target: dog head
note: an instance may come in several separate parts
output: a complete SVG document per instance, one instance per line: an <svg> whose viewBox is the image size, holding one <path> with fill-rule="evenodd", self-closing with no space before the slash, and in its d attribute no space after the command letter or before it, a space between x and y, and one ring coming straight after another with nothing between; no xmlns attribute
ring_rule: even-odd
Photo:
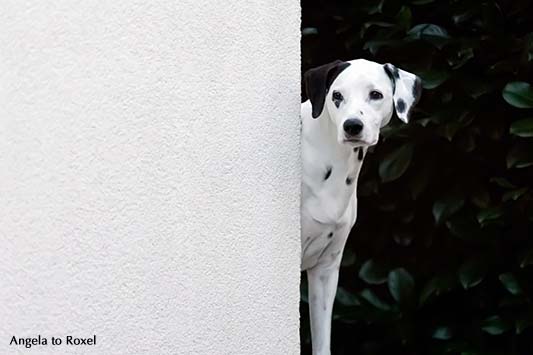
<svg viewBox="0 0 533 355"><path fill-rule="evenodd" d="M391 64L381 64L361 59L346 62L338 61L326 64L310 70L305 73L304 78L307 95L312 105L312 118L329 117L337 128L337 139L340 144L349 144L355 146L367 146L376 144L379 138L379 132L390 120L394 111L403 122L407 123L411 110L421 96L421 80L415 75L397 68Z"/></svg>

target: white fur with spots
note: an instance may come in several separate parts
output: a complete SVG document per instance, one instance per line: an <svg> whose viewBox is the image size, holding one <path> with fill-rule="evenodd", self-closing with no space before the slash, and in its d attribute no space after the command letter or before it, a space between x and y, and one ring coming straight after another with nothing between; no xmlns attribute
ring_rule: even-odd
<svg viewBox="0 0 533 355"><path fill-rule="evenodd" d="M303 167L301 213L302 270L306 270L308 276L313 355L329 355L332 310L336 292L339 269L345 244L357 215L357 184L366 148L378 142L380 128L386 125L392 117L395 107L399 118L406 123L412 107L417 101L420 93L420 81L415 75L396 68L389 64L384 65L360 59L347 62L340 62L342 66L328 88L310 88L316 91L307 94L316 102L306 101L301 106L302 130L302 153ZM327 77L319 77L334 72L335 66L331 64L306 76L306 86L323 85L328 82ZM358 118L363 127L358 135L347 137L343 125L346 120ZM317 117L313 118L313 105L323 105ZM399 113L398 104L406 106ZM333 92L337 97L343 100L334 100Z"/></svg>

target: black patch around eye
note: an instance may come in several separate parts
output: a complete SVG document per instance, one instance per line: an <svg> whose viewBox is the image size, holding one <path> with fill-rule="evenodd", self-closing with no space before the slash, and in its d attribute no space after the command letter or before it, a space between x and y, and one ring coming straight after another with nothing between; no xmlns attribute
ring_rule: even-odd
<svg viewBox="0 0 533 355"><path fill-rule="evenodd" d="M332 238L333 236L333 232L331 232L328 234L328 238Z"/></svg>
<svg viewBox="0 0 533 355"><path fill-rule="evenodd" d="M405 102L401 99L399 99L396 105L396 109L398 113L402 113L405 112L406 106Z"/></svg>
<svg viewBox="0 0 533 355"><path fill-rule="evenodd" d="M328 167L326 173L324 177L324 181L325 181L330 177L332 172L332 168L330 167Z"/></svg>
<svg viewBox="0 0 533 355"><path fill-rule="evenodd" d="M353 178L349 177L347 177L345 181L347 185L351 185L353 182Z"/></svg>
<svg viewBox="0 0 533 355"><path fill-rule="evenodd" d="M337 108L339 108L340 104L344 99L341 93L337 91L334 91L332 94L332 100Z"/></svg>
<svg viewBox="0 0 533 355"><path fill-rule="evenodd" d="M354 150L352 151L357 152L360 148L359 147L356 147L352 149Z"/></svg>

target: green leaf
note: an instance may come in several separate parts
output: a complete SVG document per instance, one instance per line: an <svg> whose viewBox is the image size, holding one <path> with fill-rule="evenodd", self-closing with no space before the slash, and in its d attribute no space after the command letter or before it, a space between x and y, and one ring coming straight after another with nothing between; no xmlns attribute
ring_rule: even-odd
<svg viewBox="0 0 533 355"><path fill-rule="evenodd" d="M453 235L464 240L468 240L470 241L478 239L480 232L480 227L474 216L469 213L461 213L463 214L458 214L449 219L446 223L447 227Z"/></svg>
<svg viewBox="0 0 533 355"><path fill-rule="evenodd" d="M510 133L517 136L524 137L533 137L533 118L526 118L528 119L523 119L513 122L510 127Z"/></svg>
<svg viewBox="0 0 533 355"><path fill-rule="evenodd" d="M434 296L438 296L446 292L450 291L455 287L456 283L455 279L453 274L448 274L444 275L439 275L434 277L428 281L422 290L420 295L419 304L421 306L425 304L430 297Z"/></svg>
<svg viewBox="0 0 533 355"><path fill-rule="evenodd" d="M455 52L453 57L448 58L448 64L455 70L460 68L465 65L468 61L474 57L474 50L471 48L464 48L460 50L456 52Z"/></svg>
<svg viewBox="0 0 533 355"><path fill-rule="evenodd" d="M445 29L437 25L433 24L420 24L415 26L406 33L410 36L418 39L425 38L435 38L448 39L449 35Z"/></svg>
<svg viewBox="0 0 533 355"><path fill-rule="evenodd" d="M317 35L318 33L318 29L314 27L306 27L307 28L303 28L301 31L302 36L313 35Z"/></svg>
<svg viewBox="0 0 533 355"><path fill-rule="evenodd" d="M422 118L424 119L419 119L414 123L421 125L422 127L426 127L430 122L432 122L431 118Z"/></svg>
<svg viewBox="0 0 533 355"><path fill-rule="evenodd" d="M446 81L450 76L449 72L441 71L427 71L423 72L416 73L422 78L422 84L423 88L429 90L434 89L438 87Z"/></svg>
<svg viewBox="0 0 533 355"><path fill-rule="evenodd" d="M394 27L394 25L395 24L386 22L378 21L368 21L370 22L366 22L362 25L360 33L361 37L364 37L365 34L369 28L374 27L379 27L383 28Z"/></svg>
<svg viewBox="0 0 533 355"><path fill-rule="evenodd" d="M528 167L533 166L533 160L529 160L525 161L521 161L517 163L516 163L515 167L518 168L524 168Z"/></svg>
<svg viewBox="0 0 533 355"><path fill-rule="evenodd" d="M496 220L503 216L504 211L502 207L496 206L498 207L493 207L481 210L477 215L477 219L480 224L483 225L487 222Z"/></svg>
<svg viewBox="0 0 533 355"><path fill-rule="evenodd" d="M353 294L341 287L338 287L336 295L336 301L340 304L344 306L356 306L360 305L360 303L356 295Z"/></svg>
<svg viewBox="0 0 533 355"><path fill-rule="evenodd" d="M506 192L502 197L502 201L505 202L512 200L516 201L518 199L524 195L529 189L528 187L524 187L524 188L517 189Z"/></svg>
<svg viewBox="0 0 533 355"><path fill-rule="evenodd" d="M437 224L439 224L443 222L451 216L462 208L464 204L464 199L457 196L452 195L436 201L433 206L433 215Z"/></svg>
<svg viewBox="0 0 533 355"><path fill-rule="evenodd" d="M451 142L456 134L463 126L462 124L455 122L451 122L437 128L436 131L439 135L445 138L449 141Z"/></svg>
<svg viewBox="0 0 533 355"><path fill-rule="evenodd" d="M533 33L529 33L529 34L530 35L526 36L527 40L527 45L528 61L532 61L533 59Z"/></svg>
<svg viewBox="0 0 533 355"><path fill-rule="evenodd" d="M489 192L484 186L479 184L476 184L471 187L471 190L470 201L478 207L481 208L488 208L488 205L489 207L491 201Z"/></svg>
<svg viewBox="0 0 533 355"><path fill-rule="evenodd" d="M527 318L521 318L516 321L515 326L516 334L522 334L524 330L528 328L533 326L533 319Z"/></svg>
<svg viewBox="0 0 533 355"><path fill-rule="evenodd" d="M367 7L363 8L364 12L365 10L368 15L376 14L377 13L381 13L383 9L383 7L385 0L380 0L376 2L372 2L372 5L370 5Z"/></svg>
<svg viewBox="0 0 533 355"><path fill-rule="evenodd" d="M407 144L396 150L392 152L382 160L379 166L379 173L380 177L383 182L389 182L397 179L403 175L409 166L413 155L414 147L412 144Z"/></svg>
<svg viewBox="0 0 533 355"><path fill-rule="evenodd" d="M531 248L525 252L522 256L520 263L520 267L523 268L524 268L530 265L533 265L533 248Z"/></svg>
<svg viewBox="0 0 533 355"><path fill-rule="evenodd" d="M363 49L367 50L368 49L371 53L375 55L378 51L380 49L383 47L390 47L392 48L401 46L401 45L405 43L403 41L395 40L372 40L368 41L364 44Z"/></svg>
<svg viewBox="0 0 533 355"><path fill-rule="evenodd" d="M461 85L465 91L469 94L469 96L475 99L479 98L479 97L488 93L496 89L495 84L484 81L482 79L478 80L466 79L462 81Z"/></svg>
<svg viewBox="0 0 533 355"><path fill-rule="evenodd" d="M529 145L519 142L512 147L509 151L506 158L507 166L509 168L513 167L518 168L524 168L533 165L533 153Z"/></svg>
<svg viewBox="0 0 533 355"><path fill-rule="evenodd" d="M413 304L414 298L414 280L407 270L403 268L398 268L391 271L388 276L388 285L389 291L396 302L402 305L406 305Z"/></svg>
<svg viewBox="0 0 533 355"><path fill-rule="evenodd" d="M485 260L481 258L474 258L463 263L459 269L459 280L464 289L469 289L474 287L480 284L483 280L487 272L487 266Z"/></svg>
<svg viewBox="0 0 533 355"><path fill-rule="evenodd" d="M372 290L368 289L365 289L359 293L360 297L376 308L381 310L383 311L387 311L391 310L391 306L385 302L380 299Z"/></svg>
<svg viewBox="0 0 533 355"><path fill-rule="evenodd" d="M446 326L439 326L433 331L432 338L442 340L447 340L452 338L452 331L450 327Z"/></svg>
<svg viewBox="0 0 533 355"><path fill-rule="evenodd" d="M518 108L533 108L533 90L530 84L525 82L510 82L503 88L502 95L505 101L511 105Z"/></svg>
<svg viewBox="0 0 533 355"><path fill-rule="evenodd" d="M387 282L388 276L388 270L384 267L378 263L371 259L369 259L364 263L359 272L359 277L367 283L376 285L381 284Z"/></svg>
<svg viewBox="0 0 533 355"><path fill-rule="evenodd" d="M487 333L493 335L498 335L502 334L510 329L510 325L506 322L499 316L495 315L486 319L482 322L482 326L481 329Z"/></svg>
<svg viewBox="0 0 533 355"><path fill-rule="evenodd" d="M399 27L403 29L407 29L411 26L412 14L410 8L406 6L402 6L402 7L396 16L396 22Z"/></svg>
<svg viewBox="0 0 533 355"><path fill-rule="evenodd" d="M513 274L509 272L509 273L500 274L499 276L499 280L510 293L514 295L518 295L523 293L523 290L520 285L517 279Z"/></svg>
<svg viewBox="0 0 533 355"><path fill-rule="evenodd" d="M501 299L499 303L498 302L498 307L503 308L510 308L525 307L529 303L529 299L526 297L522 295L514 296L516 295L509 295L505 294Z"/></svg>
<svg viewBox="0 0 533 355"><path fill-rule="evenodd" d="M414 40L422 40L427 42L431 44L437 48L442 49L445 44L449 41L450 37L445 29L439 26L432 24L420 24L415 26L407 32L407 37L406 35L405 41Z"/></svg>
<svg viewBox="0 0 533 355"><path fill-rule="evenodd" d="M356 260L356 254L350 249L346 249L343 254L341 265L344 267L351 266L355 264Z"/></svg>
<svg viewBox="0 0 533 355"><path fill-rule="evenodd" d="M494 177L489 179L490 182L494 182L495 183L501 187L509 189L516 188L516 186L514 185L506 179L502 177Z"/></svg>

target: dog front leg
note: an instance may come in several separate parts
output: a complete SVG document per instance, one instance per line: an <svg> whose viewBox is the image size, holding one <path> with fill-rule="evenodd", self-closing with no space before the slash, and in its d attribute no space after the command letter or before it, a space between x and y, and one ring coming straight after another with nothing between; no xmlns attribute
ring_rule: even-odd
<svg viewBox="0 0 533 355"><path fill-rule="evenodd" d="M331 265L319 265L307 270L309 289L309 299L311 330L313 355L330 355L331 318L338 280L339 270L338 265L335 263Z"/></svg>

